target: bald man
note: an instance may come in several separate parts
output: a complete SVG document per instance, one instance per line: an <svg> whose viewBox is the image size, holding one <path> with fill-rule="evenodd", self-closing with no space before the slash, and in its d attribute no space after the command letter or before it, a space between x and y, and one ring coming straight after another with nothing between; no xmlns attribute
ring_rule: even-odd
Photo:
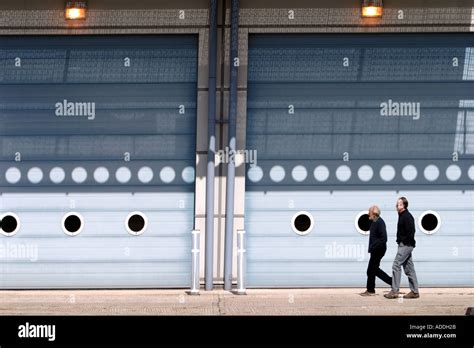
<svg viewBox="0 0 474 348"><path fill-rule="evenodd" d="M382 280L389 285L392 286L392 278L382 270L380 268L380 263L386 251L387 235L385 221L380 217L381 213L380 208L375 205L370 207L368 212L369 218L372 222L370 228L370 232L368 252L371 254L367 270L367 290L359 295L364 296L375 296L375 281L376 277Z"/></svg>

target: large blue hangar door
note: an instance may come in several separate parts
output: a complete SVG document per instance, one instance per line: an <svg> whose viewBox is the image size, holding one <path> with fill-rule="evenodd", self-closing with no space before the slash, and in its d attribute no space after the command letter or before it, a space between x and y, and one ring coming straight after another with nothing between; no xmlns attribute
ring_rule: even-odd
<svg viewBox="0 0 474 348"><path fill-rule="evenodd" d="M65 36L61 37L0 37L0 191L1 228L0 233L0 288L188 287L191 282L191 245L194 210L195 145L196 136L197 36Z"/></svg>
<svg viewBox="0 0 474 348"><path fill-rule="evenodd" d="M285 286L364 286L366 281L368 225L365 213L372 204L379 204L388 229L388 250L381 267L389 274L396 250L396 198L403 195L409 199L409 209L415 217L417 246L413 254L420 286L473 286L474 186L474 38L470 35L428 35L257 35L249 37L248 108L246 149L258 151L257 166L247 164L245 213L246 245L246 279L248 287Z"/></svg>

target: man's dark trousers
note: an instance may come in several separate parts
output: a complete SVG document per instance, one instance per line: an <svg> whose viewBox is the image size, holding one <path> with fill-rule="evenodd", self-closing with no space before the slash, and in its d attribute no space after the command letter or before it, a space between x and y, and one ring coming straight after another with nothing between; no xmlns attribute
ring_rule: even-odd
<svg viewBox="0 0 474 348"><path fill-rule="evenodd" d="M373 293L375 292L375 281L376 277L377 277L386 283L391 286L392 284L392 278L382 270L379 268L381 260L386 252L386 248L379 248L372 250L367 270L367 291Z"/></svg>

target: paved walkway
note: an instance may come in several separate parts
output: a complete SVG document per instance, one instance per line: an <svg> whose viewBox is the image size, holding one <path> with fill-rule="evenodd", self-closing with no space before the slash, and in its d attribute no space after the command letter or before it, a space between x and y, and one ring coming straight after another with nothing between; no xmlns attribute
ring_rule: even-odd
<svg viewBox="0 0 474 348"><path fill-rule="evenodd" d="M246 295L235 295L227 291L217 290L209 292L203 291L197 296L188 296L184 290L23 290L0 290L0 315L465 315L467 307L474 307L474 288L453 289L443 288L421 289L421 298L412 300L388 300L382 296L389 289L378 289L376 297L362 297L357 295L365 289L260 289L248 290ZM401 290L407 293L410 290Z"/></svg>

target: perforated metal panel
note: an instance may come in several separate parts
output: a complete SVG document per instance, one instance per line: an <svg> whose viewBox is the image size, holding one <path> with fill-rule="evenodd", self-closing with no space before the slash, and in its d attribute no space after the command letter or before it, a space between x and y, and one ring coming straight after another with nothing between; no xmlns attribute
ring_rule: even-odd
<svg viewBox="0 0 474 348"><path fill-rule="evenodd" d="M194 216L194 199L197 80L197 36L96 36L0 37L0 213L12 212L18 216L21 226L14 236L0 235L0 288L51 288L180 287L188 287L191 281L191 240ZM78 212L84 219L82 232L75 236L66 235L62 228L62 219L67 212ZM149 221L146 229L140 236L127 233L126 223L129 213L141 211Z"/></svg>
<svg viewBox="0 0 474 348"><path fill-rule="evenodd" d="M417 226L414 260L421 286L467 286L473 284L474 185L474 81L472 76L474 37L468 34L431 35L253 35L249 37L248 94L246 149L258 151L258 162L256 166L247 165L245 213L246 245L246 280L248 286L365 286L368 237L356 231L356 216L374 204L380 205L388 228L388 250L382 266L389 274L396 250L396 198L403 195L408 198L411 210L417 221L428 209L439 213L441 226L436 233L426 234ZM314 218L314 229L303 237L292 230L292 219L298 211L306 211Z"/></svg>

